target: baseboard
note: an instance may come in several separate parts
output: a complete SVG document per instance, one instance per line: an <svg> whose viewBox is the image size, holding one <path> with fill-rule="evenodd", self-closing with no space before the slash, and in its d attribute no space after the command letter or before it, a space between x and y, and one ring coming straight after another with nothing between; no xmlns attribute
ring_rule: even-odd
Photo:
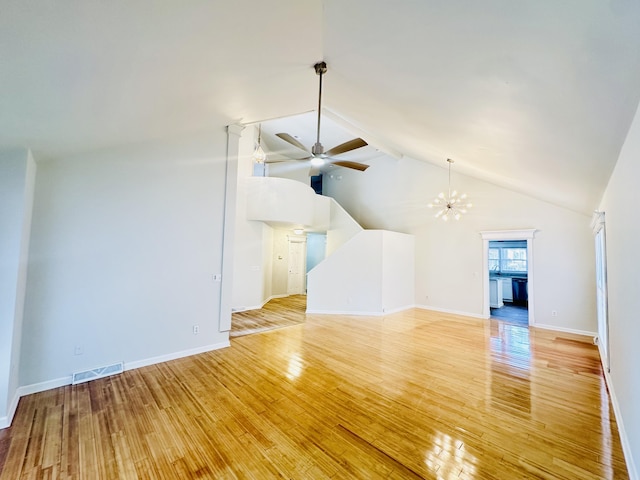
<svg viewBox="0 0 640 480"><path fill-rule="evenodd" d="M603 358L602 351L598 343L598 349L606 383L614 413L619 434L622 448L630 480L640 480L640 477L634 461L631 448L624 424L623 419L615 391L610 374L602 361Z"/></svg>
<svg viewBox="0 0 640 480"><path fill-rule="evenodd" d="M0 417L0 429L8 428L11 424L17 408L19 402L20 396L17 389L9 406L8 411L6 416Z"/></svg>
<svg viewBox="0 0 640 480"><path fill-rule="evenodd" d="M72 384L72 375L66 377L24 386L18 388L10 409L9 414L5 417L0 417L0 429L7 428L11 425L20 398L24 396L49 390ZM164 355L131 362L124 363L124 371L135 369L202 353L228 347L230 346L230 340L226 341Z"/></svg>
<svg viewBox="0 0 640 480"><path fill-rule="evenodd" d="M279 294L277 295L272 295L265 300L260 304L253 306L232 307L232 313L237 313L247 311L255 310L263 308L265 304L266 304L273 299L280 298L285 298L291 295L285 294Z"/></svg>
<svg viewBox="0 0 640 480"><path fill-rule="evenodd" d="M411 309L416 307L413 305L405 305L407 306L398 307L391 309L384 309L381 311L352 311L330 310L311 310L307 309L306 312L308 314L316 314L339 315L344 315L367 316L380 316L389 315L397 313Z"/></svg>
<svg viewBox="0 0 640 480"><path fill-rule="evenodd" d="M409 305L394 308L390 309L383 309L383 314L392 314L408 310L414 308L413 304Z"/></svg>
<svg viewBox="0 0 640 480"><path fill-rule="evenodd" d="M461 311L447 309L441 308L425 305L415 305L415 308L443 313L451 314L469 317L480 319L488 319L488 317L482 314L479 314Z"/></svg>
<svg viewBox="0 0 640 480"><path fill-rule="evenodd" d="M18 389L20 397L60 387L62 386L71 385L72 381L72 375L64 377L34 384L23 386Z"/></svg>
<svg viewBox="0 0 640 480"><path fill-rule="evenodd" d="M217 343L196 348L150 358L131 362L125 362L124 367L125 371L144 367L177 359L228 347L230 346L229 340Z"/></svg>
<svg viewBox="0 0 640 480"><path fill-rule="evenodd" d="M307 309L305 313L308 314L336 315L341 315L364 316L380 316L387 315L389 312L371 311L353 311L331 310L319 310Z"/></svg>
<svg viewBox="0 0 640 480"><path fill-rule="evenodd" d="M535 323L529 326L536 328L574 334L592 337L596 337L598 335L597 332L587 331L568 328L555 326L556 325L551 325Z"/></svg>

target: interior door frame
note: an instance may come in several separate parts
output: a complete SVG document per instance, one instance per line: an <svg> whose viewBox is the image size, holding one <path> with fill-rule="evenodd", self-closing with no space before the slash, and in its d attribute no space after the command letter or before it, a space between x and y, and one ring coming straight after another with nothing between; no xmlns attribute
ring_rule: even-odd
<svg viewBox="0 0 640 480"><path fill-rule="evenodd" d="M291 266L292 262L291 255L291 244L302 244L304 248L301 256L302 266L302 291L305 292L306 290L306 245L307 241L306 236L294 235L287 235L288 266L287 267L287 295L291 295Z"/></svg>
<svg viewBox="0 0 640 480"><path fill-rule="evenodd" d="M529 325L535 325L535 319L534 311L535 301L534 277L533 260L533 240L538 229L521 229L519 230L485 231L480 232L483 243L483 289L484 293L483 310L483 314L484 318L490 318L490 293L489 270L489 241L527 240L527 277L528 299L528 320Z"/></svg>
<svg viewBox="0 0 640 480"><path fill-rule="evenodd" d="M607 266L606 255L606 243L605 212L599 211L594 212L591 226L594 234L596 262L596 291L598 334L598 347L602 363L607 372L610 372L610 352L609 329L608 294ZM602 284L601 289L598 285L598 280L601 275ZM605 339L601 338L604 333Z"/></svg>

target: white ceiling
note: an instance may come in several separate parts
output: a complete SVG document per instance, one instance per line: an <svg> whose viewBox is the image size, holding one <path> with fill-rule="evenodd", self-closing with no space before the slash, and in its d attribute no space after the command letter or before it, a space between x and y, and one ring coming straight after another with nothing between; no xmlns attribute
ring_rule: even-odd
<svg viewBox="0 0 640 480"><path fill-rule="evenodd" d="M0 147L30 146L38 159L52 159L132 143L220 128L232 122L253 122L315 110L318 80L311 65L324 58L330 67L325 79L324 105L381 147L445 167L447 156L456 159L456 170L586 213L596 207L614 165L640 98L640 3L635 0L484 0L408 0L396 3L385 0L238 0L233 2L148 0L105 2L101 0L58 2L0 0ZM341 142L327 131L321 142L328 148Z"/></svg>

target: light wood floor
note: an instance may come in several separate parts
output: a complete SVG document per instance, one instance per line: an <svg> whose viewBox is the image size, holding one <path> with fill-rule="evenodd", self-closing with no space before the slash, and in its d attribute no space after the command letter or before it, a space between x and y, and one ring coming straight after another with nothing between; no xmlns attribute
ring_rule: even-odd
<svg viewBox="0 0 640 480"><path fill-rule="evenodd" d="M306 301L306 295L290 295L290 296L279 298L275 298L266 303L263 308L232 313L232 327L230 333L230 337L236 337L299 324L305 321Z"/></svg>
<svg viewBox="0 0 640 480"><path fill-rule="evenodd" d="M128 479L140 478L291 479L335 478L456 479L626 479L627 475L615 422L595 348L588 339L494 322L417 310L380 317L357 317L306 315L305 323L233 339L232 347L135 370L86 384L56 389L22 398L12 428L0 432L0 442L7 452L0 479L41 478Z"/></svg>

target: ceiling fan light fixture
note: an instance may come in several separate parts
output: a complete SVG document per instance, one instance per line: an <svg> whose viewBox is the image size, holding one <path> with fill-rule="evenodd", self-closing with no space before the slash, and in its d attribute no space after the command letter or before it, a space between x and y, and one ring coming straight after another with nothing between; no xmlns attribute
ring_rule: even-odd
<svg viewBox="0 0 640 480"><path fill-rule="evenodd" d="M456 190L451 191L451 164L455 162L451 159L446 159L449 165L448 170L448 195L442 192L430 203L428 205L430 209L436 207L440 210L435 214L435 218L439 218L446 222L451 216L456 220L460 219L462 215L467 213L468 209L472 207L472 203L467 201L467 195L463 194L459 196Z"/></svg>
<svg viewBox="0 0 640 480"><path fill-rule="evenodd" d="M292 135L285 133L276 133L276 137L305 152L308 155L298 160L310 160L311 166L316 167L321 167L328 164L339 166L360 171L365 171L369 165L349 160L341 160L334 157L357 149L368 145L367 142L360 138L356 138L336 146L326 151L320 140L320 136L322 112L322 86L323 76L327 71L327 64L323 61L315 64L314 69L319 78L317 117L316 140L314 145L309 150Z"/></svg>

